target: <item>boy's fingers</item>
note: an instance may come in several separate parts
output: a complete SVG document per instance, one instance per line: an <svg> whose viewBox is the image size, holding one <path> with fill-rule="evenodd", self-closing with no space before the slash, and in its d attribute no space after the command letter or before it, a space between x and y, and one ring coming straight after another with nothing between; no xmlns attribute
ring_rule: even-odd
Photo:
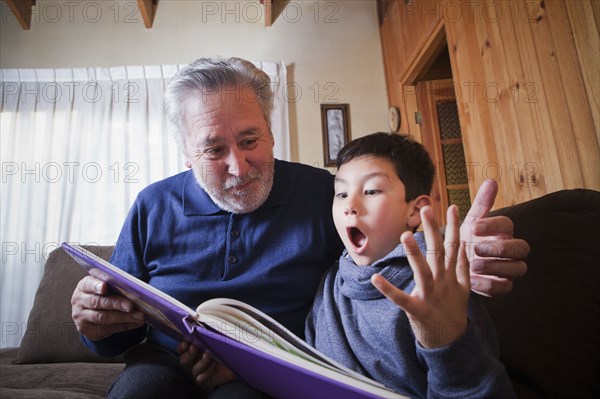
<svg viewBox="0 0 600 399"><path fill-rule="evenodd" d="M446 270L455 276L460 243L459 225L458 208L456 205L451 205L447 211L447 219L448 223L446 231L445 242L444 246L445 252L445 256Z"/></svg>
<svg viewBox="0 0 600 399"><path fill-rule="evenodd" d="M426 206L421 209L421 218L424 229L427 252L427 262L435 279L444 275L444 264L443 243L439 229L439 227L434 217L430 206Z"/></svg>
<svg viewBox="0 0 600 399"><path fill-rule="evenodd" d="M433 274L411 232L404 232L401 237L401 241L405 250L415 280L416 288L420 288L421 292L426 292L430 287Z"/></svg>
<svg viewBox="0 0 600 399"><path fill-rule="evenodd" d="M468 258L466 252L466 246L464 241L461 241L459 250L458 254L457 275L457 280L461 286L466 287L470 292L471 286L471 281L469 263Z"/></svg>
<svg viewBox="0 0 600 399"><path fill-rule="evenodd" d="M412 297L393 285L387 280L379 274L374 274L371 278L372 284L385 296L391 301L408 313L413 313L414 311L412 304Z"/></svg>

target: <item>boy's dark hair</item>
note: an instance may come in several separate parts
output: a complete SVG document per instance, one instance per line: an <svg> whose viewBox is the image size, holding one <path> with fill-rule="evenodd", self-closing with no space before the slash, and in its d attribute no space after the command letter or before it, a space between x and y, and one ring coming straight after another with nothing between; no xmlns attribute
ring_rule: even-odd
<svg viewBox="0 0 600 399"><path fill-rule="evenodd" d="M394 166L397 175L406 187L406 202L414 199L420 195L429 195L431 191L435 172L433 163L426 149L419 143L405 135L378 132L353 140L341 149L338 154L336 164L338 169L343 165L355 159L362 157L377 157L389 160Z"/></svg>

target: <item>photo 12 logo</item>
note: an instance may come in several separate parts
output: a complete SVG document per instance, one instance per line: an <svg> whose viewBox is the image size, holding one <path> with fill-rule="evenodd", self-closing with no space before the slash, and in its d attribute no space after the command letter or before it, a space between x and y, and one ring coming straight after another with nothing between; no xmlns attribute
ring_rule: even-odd
<svg viewBox="0 0 600 399"><path fill-rule="evenodd" d="M96 103L107 100L113 103L139 103L138 93L140 89L138 83L125 81L115 81L100 83L95 81L83 82L3 82L2 102L6 103L11 97L16 98L22 103L31 103L33 99L36 103L45 102L55 104L64 101L73 104L77 98L89 103Z"/></svg>
<svg viewBox="0 0 600 399"><path fill-rule="evenodd" d="M115 183L139 183L137 175L140 170L139 164L132 162L127 162L123 164L116 162L104 169L98 162L87 162L83 163L79 162L45 162L47 163L35 162L30 163L24 162L7 162L2 162L2 183L5 184L15 179L21 183L57 183L62 182L73 183L80 178L87 183L96 183L102 180L102 177L110 179Z"/></svg>
<svg viewBox="0 0 600 399"><path fill-rule="evenodd" d="M30 12L31 21L37 23L77 23L81 22L95 24L104 20L115 23L131 23L135 24L140 23L141 19L138 2L133 0L125 1L58 1L34 0ZM1 19L4 24L8 19L8 16L13 14L10 7L3 0L0 4ZM12 2L22 15L26 11L25 3L31 0L17 0Z"/></svg>
<svg viewBox="0 0 600 399"><path fill-rule="evenodd" d="M274 1L270 3L260 4L263 2L249 1L202 1L201 18L202 23L262 23L267 14L266 9L270 7L270 11L277 10L283 7L280 12L278 11L278 20L288 23L298 23L303 21L317 23L339 23L340 6L336 1L320 2L316 1L296 2Z"/></svg>

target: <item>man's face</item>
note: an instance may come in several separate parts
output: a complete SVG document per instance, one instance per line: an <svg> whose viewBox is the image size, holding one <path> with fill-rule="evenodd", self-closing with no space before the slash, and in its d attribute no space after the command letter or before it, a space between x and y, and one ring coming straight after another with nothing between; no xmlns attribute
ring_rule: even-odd
<svg viewBox="0 0 600 399"><path fill-rule="evenodd" d="M214 93L189 96L184 106L184 121L186 156L186 166L192 168L198 182L221 209L235 213L249 213L261 206L266 200L272 187L274 171L273 138L268 128L260 107L253 92L246 89L242 90L226 89Z"/></svg>
<svg viewBox="0 0 600 399"><path fill-rule="evenodd" d="M345 246L355 263L360 266L369 265L389 254L400 242L400 237L403 232L410 230L418 224L418 209L415 217L414 200L407 203L405 199L405 186L397 175L391 162L385 159L376 157L359 157L341 166L337 172L334 185L335 193L332 209L335 226Z"/></svg>

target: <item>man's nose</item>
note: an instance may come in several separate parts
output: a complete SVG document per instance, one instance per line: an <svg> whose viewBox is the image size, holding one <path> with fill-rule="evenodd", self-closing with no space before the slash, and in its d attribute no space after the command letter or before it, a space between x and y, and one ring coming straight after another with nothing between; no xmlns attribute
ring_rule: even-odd
<svg viewBox="0 0 600 399"><path fill-rule="evenodd" d="M248 173L249 165L246 159L244 152L236 148L237 149L231 149L226 159L226 163L227 173L233 176L237 176L238 177L246 175Z"/></svg>

